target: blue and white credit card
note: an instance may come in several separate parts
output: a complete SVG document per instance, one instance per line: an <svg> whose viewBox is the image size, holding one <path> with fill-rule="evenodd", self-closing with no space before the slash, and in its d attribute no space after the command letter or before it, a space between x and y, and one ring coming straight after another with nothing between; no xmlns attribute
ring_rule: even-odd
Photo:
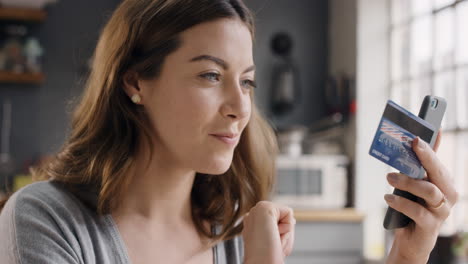
<svg viewBox="0 0 468 264"><path fill-rule="evenodd" d="M426 121L408 111L390 100L387 103L369 152L370 155L400 171L402 173L414 178L420 179L424 177L425 172L418 158L412 149L412 140L418 136L426 142L429 142L435 130L433 126Z"/></svg>

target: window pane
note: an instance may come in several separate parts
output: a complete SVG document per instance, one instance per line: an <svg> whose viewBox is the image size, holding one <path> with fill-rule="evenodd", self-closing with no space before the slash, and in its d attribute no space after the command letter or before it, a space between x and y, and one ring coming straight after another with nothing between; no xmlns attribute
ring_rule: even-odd
<svg viewBox="0 0 468 264"><path fill-rule="evenodd" d="M459 204L460 209L459 211L463 213L462 218L463 216L463 223L462 228L464 231L468 231L468 176L467 178L468 172L468 133L460 133L458 137L460 138L458 146L458 154L457 152L458 160L455 174L462 176L458 178L461 180L458 182L457 186L462 186L458 190L460 197L458 204ZM442 141L445 141L445 137L444 137Z"/></svg>
<svg viewBox="0 0 468 264"><path fill-rule="evenodd" d="M437 154L438 157L448 170L450 176L455 180L454 177L456 174L455 167L457 163L456 160L457 156L456 154L458 142L457 141L457 137L455 133L445 132L447 133L443 133L443 139L439 147ZM449 235L453 234L456 230L456 223L455 218L453 213L444 223L440 231L441 235ZM456 181L454 185L457 185Z"/></svg>
<svg viewBox="0 0 468 264"><path fill-rule="evenodd" d="M456 1L454 0L434 0L434 8L439 8L447 6L453 3L454 2ZM431 0L427 0L429 1Z"/></svg>
<svg viewBox="0 0 468 264"><path fill-rule="evenodd" d="M391 93L391 99L397 103L405 108L409 109L409 86L407 82L401 82L403 83L399 83L393 87L392 86Z"/></svg>
<svg viewBox="0 0 468 264"><path fill-rule="evenodd" d="M442 129L452 129L456 128L456 106L454 82L454 76L453 72L449 71L450 72L443 72L436 75L434 79L434 95L442 97L446 99L447 103L447 107L446 112L444 118L442 122Z"/></svg>
<svg viewBox="0 0 468 264"><path fill-rule="evenodd" d="M391 87L390 92L390 99L394 101L399 104L401 104L402 92L402 90L401 85L398 85Z"/></svg>
<svg viewBox="0 0 468 264"><path fill-rule="evenodd" d="M418 15L430 13L432 10L432 1L428 0L411 0L411 10L412 16L416 16Z"/></svg>
<svg viewBox="0 0 468 264"><path fill-rule="evenodd" d="M434 67L436 71L445 68L453 66L454 39L454 13L453 9L448 9L438 13L435 17L435 50Z"/></svg>
<svg viewBox="0 0 468 264"><path fill-rule="evenodd" d="M456 55L458 63L468 64L468 34L466 26L468 25L468 1L460 3L457 7L457 36L456 34L457 40L457 50Z"/></svg>
<svg viewBox="0 0 468 264"><path fill-rule="evenodd" d="M430 72L431 68L432 42L432 24L431 22L432 16L424 16L415 20L411 27L411 33L410 64L410 68L411 76L420 76L421 74Z"/></svg>
<svg viewBox="0 0 468 264"><path fill-rule="evenodd" d="M391 42L392 64L391 70L392 74L392 81L399 81L405 77L407 77L409 72L409 32L407 27L399 27L394 30L393 29Z"/></svg>
<svg viewBox="0 0 468 264"><path fill-rule="evenodd" d="M418 114L419 112L420 107L422 103L424 96L432 94L431 83L431 78L428 76L425 77L417 79L411 81L410 88L410 107L407 109L409 110L413 113Z"/></svg>
<svg viewBox="0 0 468 264"><path fill-rule="evenodd" d="M468 128L468 68L464 67L466 68L459 69L457 73L457 85L456 83L457 91L457 122L459 127L464 128Z"/></svg>
<svg viewBox="0 0 468 264"><path fill-rule="evenodd" d="M446 167L448 170L449 174L453 177L455 173L456 160L457 140L456 133L452 132L443 132L442 139L441 143L437 152L438 157Z"/></svg>
<svg viewBox="0 0 468 264"><path fill-rule="evenodd" d="M467 152L466 148L468 141L468 134L464 133L456 133L456 137L457 139L455 149L455 166L453 172L452 177L454 181L456 189L460 196L459 203L460 205L455 207L455 210L453 210L453 214L456 226L460 229L464 229L466 227L465 220L468 215L467 212L467 204L465 199L466 195L467 174L466 173Z"/></svg>
<svg viewBox="0 0 468 264"><path fill-rule="evenodd" d="M391 0L391 11L392 23L393 25L401 23L401 22L406 20L409 18L410 2L409 0Z"/></svg>

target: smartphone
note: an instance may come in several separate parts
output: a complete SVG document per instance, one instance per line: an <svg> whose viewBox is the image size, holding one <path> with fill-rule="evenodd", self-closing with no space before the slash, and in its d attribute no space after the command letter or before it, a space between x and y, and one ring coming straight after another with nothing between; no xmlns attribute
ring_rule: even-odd
<svg viewBox="0 0 468 264"><path fill-rule="evenodd" d="M426 121L434 127L435 129L431 136L425 135L426 139L421 135L415 135L419 136L427 142L433 148L435 143L447 105L446 100L440 97L433 96L427 95L424 99L419 112L418 116ZM390 207L388 207L383 224L385 229L390 229L401 228L405 227L413 221L412 219ZM423 200L416 196L408 192L400 190L395 188L393 194L401 196L416 202L423 203ZM421 170L422 175L417 178L424 178L425 171Z"/></svg>

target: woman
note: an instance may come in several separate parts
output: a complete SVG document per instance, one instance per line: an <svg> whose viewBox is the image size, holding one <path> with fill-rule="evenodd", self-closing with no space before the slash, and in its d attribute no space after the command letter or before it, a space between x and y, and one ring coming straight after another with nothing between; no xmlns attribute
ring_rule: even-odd
<svg viewBox="0 0 468 264"><path fill-rule="evenodd" d="M282 263L293 247L295 222L291 209L263 201L268 198L274 175L275 140L272 131L254 106L254 66L252 52L253 20L249 11L240 0L126 0L119 6L102 32L95 54L92 69L84 95L73 116L71 135L61 151L48 165L35 173L50 180L32 184L15 193L5 205L0 216L0 256L7 256L5 263ZM403 230L395 242L389 263L423 263L434 245L440 224L447 216L457 196L442 166L429 148L415 148L434 184L401 179L393 185L419 195L431 205L437 205L430 194L444 194L448 201L438 208L423 207L396 197L390 205L416 219L415 228Z"/></svg>

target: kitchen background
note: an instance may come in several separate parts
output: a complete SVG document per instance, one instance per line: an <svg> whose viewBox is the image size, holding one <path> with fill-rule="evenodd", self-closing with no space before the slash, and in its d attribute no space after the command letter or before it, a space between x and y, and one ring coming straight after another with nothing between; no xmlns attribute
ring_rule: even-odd
<svg viewBox="0 0 468 264"><path fill-rule="evenodd" d="M463 149L468 142L465 138L467 109L455 99L467 98L468 81L466 48L468 44L462 25L468 25L468 0L244 0L256 15L256 42L254 51L259 87L256 91L256 102L277 130L282 152L278 167L278 187L273 198L293 205L299 220L295 251L286 263L345 263L382 262L392 238L392 233L383 231L382 223L386 207L382 195L391 191L385 179L388 167L372 158L367 153L386 100L392 98L415 113L424 93L433 93L447 97L450 108L443 129L449 131L439 154L450 167L464 198L464 180L467 170L462 166L467 159ZM58 151L66 136L73 102L81 93L88 66L100 29L120 0L47 1L27 0L0 0L0 107L0 126L2 134L0 157L0 177L7 175L25 175L29 166ZM431 263L465 263L465 231L468 226L464 213L465 202L462 198L460 204L446 224L438 245L431 259ZM22 185L25 177L16 177L16 184ZM39 5L32 9L23 7L31 3ZM441 38L453 41L439 43ZM52 2L42 7L41 2Z"/></svg>

